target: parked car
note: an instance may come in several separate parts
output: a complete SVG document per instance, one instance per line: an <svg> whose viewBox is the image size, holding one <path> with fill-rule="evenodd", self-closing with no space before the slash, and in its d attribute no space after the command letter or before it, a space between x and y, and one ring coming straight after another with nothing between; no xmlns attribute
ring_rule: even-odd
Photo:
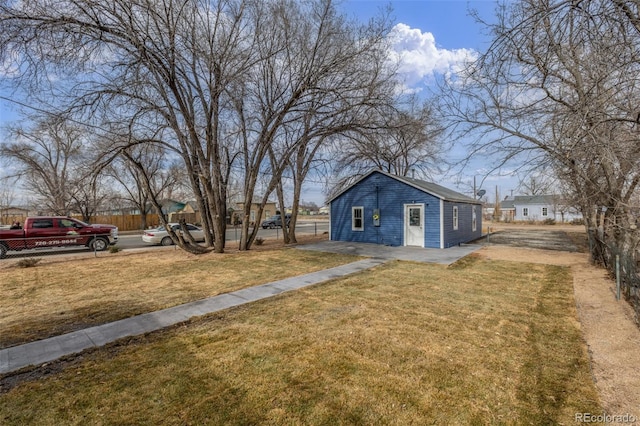
<svg viewBox="0 0 640 426"><path fill-rule="evenodd" d="M160 226L156 228L147 230L142 234L142 239L145 243L158 244L165 246L173 245L174 243L164 226ZM205 235L202 229L192 224L186 224L187 228L189 232L193 237L195 241L200 242L205 240ZM169 225L174 232L181 233L181 228L179 223L169 223Z"/></svg>
<svg viewBox="0 0 640 426"><path fill-rule="evenodd" d="M262 222L261 226L264 230L268 228L273 229L277 227L282 228L282 221L281 216L282 215L278 214L267 219ZM287 228L289 226L291 218L291 214L286 214L285 216L286 224Z"/></svg>
<svg viewBox="0 0 640 426"><path fill-rule="evenodd" d="M8 251L12 251L49 247L86 246L92 250L99 251L105 250L111 245L116 244L118 237L118 228L112 225L90 224L68 217L54 216L40 216L36 217L27 217L22 225L16 221L9 229L1 229L0 234L0 258L6 257Z"/></svg>

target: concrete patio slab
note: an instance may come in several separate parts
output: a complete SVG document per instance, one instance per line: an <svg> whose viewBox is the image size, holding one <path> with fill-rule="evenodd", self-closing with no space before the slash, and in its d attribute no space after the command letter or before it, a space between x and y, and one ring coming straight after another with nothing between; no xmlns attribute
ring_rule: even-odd
<svg viewBox="0 0 640 426"><path fill-rule="evenodd" d="M381 259L388 260L394 259L419 262L443 264L448 265L453 263L465 256L481 248L481 245L473 244L465 244L445 249L439 249L404 246L395 247L368 243L347 242L339 241L324 241L316 243L297 246L298 249L338 253L356 255Z"/></svg>

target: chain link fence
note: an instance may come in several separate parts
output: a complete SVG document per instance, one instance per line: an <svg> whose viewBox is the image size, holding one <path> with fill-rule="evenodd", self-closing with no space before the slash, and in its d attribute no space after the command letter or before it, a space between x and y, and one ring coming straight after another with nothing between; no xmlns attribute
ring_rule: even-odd
<svg viewBox="0 0 640 426"><path fill-rule="evenodd" d="M640 260L640 253L638 249L640 242L634 230L615 230L618 234L616 239L608 237L602 229L589 229L590 250L593 260L602 262L611 275L616 281L615 293L617 298L627 300L634 309L636 322L640 323L640 268L638 264ZM619 241L623 241L622 245Z"/></svg>

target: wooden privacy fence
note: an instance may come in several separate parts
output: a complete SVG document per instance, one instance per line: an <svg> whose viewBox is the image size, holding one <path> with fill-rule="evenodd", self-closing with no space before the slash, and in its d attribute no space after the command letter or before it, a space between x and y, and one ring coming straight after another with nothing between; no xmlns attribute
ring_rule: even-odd
<svg viewBox="0 0 640 426"><path fill-rule="evenodd" d="M25 217L21 215L5 215L3 214L0 218L0 225L5 226L9 226L15 222L20 222L21 224L25 222L24 221Z"/></svg>
<svg viewBox="0 0 640 426"><path fill-rule="evenodd" d="M127 231L142 230L142 224L141 215L107 215L105 216L96 216L91 219L91 223L111 224L117 226L120 231ZM168 222L178 222L182 219L185 219L189 223L197 224L199 221L199 215L196 213L170 213L168 216ZM156 227L160 225L159 214L147 214L146 228Z"/></svg>
<svg viewBox="0 0 640 426"><path fill-rule="evenodd" d="M120 231L128 231L141 230L143 229L142 222L142 217L139 215L100 215L91 218L90 223L108 224L117 226ZM153 227L157 227L159 224L159 218L157 214L146 214L146 228ZM77 217L75 218L82 219Z"/></svg>

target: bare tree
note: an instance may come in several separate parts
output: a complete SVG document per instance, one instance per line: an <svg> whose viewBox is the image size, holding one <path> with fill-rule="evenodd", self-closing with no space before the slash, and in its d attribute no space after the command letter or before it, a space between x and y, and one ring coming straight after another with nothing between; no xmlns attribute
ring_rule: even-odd
<svg viewBox="0 0 640 426"><path fill-rule="evenodd" d="M253 79L255 82L237 108L242 137L245 178L244 192L247 200L252 200L259 178L266 178L258 213L259 217L272 191L277 191L281 212L285 209L282 177L285 170L292 170L293 186L291 228L282 230L286 242L295 242L295 226L302 185L320 148L328 137L356 130L370 124L368 112L380 105L387 104L392 82L393 68L386 64L386 35L391 27L385 16L364 26L346 20L338 14L332 0L306 1L290 1L274 2L269 9L271 13L260 13L270 19L262 24L261 31L268 39L260 39L261 56L268 58ZM241 249L248 249L256 235L257 228L249 232L249 203L245 203Z"/></svg>
<svg viewBox="0 0 640 426"><path fill-rule="evenodd" d="M328 116L333 110L346 111L349 105L364 105L380 96L379 85L369 84L388 77L381 60L389 21L382 19L356 27L339 16L331 0L292 1L288 0L197 0L190 2L131 0L62 0L52 9L48 0L28 0L17 3L0 3L0 60L15 63L24 71L13 82L41 94L48 88L57 92L58 108L82 121L90 121L103 140L101 168L134 146L152 144L164 147L168 154L181 159L200 210L206 232L206 245L218 252L224 251L228 189L235 165L242 170L244 199L253 201L258 181L265 180L265 191L259 195L263 205L275 188L301 140L293 136L314 104L309 100L320 99L318 114ZM240 249L249 249L256 234L244 220ZM134 161L150 193L153 178L141 161ZM150 197L150 203L159 208L156 197ZM185 245L187 250L201 251Z"/></svg>
<svg viewBox="0 0 640 426"><path fill-rule="evenodd" d="M12 179L5 177L0 178L0 219L2 216L6 216L6 212L12 207L15 199L15 193L13 190Z"/></svg>
<svg viewBox="0 0 640 426"><path fill-rule="evenodd" d="M553 188L558 187L555 183L551 178L547 176L543 176L539 174L529 174L528 177L522 180L519 187L523 195L532 195L530 196L539 195L552 194L554 193Z"/></svg>
<svg viewBox="0 0 640 426"><path fill-rule="evenodd" d="M501 203L498 188L496 185L495 190L495 199L493 216L492 217L493 221L499 222L502 218Z"/></svg>
<svg viewBox="0 0 640 426"><path fill-rule="evenodd" d="M378 117L375 125L364 132L350 134L347 138L335 139L335 150L339 152L335 172L342 176L334 191L349 185L351 182L374 168L402 176L412 176L417 172L419 176L428 177L443 171L443 151L440 139L443 129L430 105L425 102L420 102L416 96L411 96L401 104L397 101L389 104L384 109L377 111Z"/></svg>
<svg viewBox="0 0 640 426"><path fill-rule="evenodd" d="M621 229L630 229L629 203L640 181L637 102L640 97L640 85L636 77L640 57L636 48L640 40L631 20L616 7L624 2L524 0L503 5L497 23L491 27L495 36L493 44L468 71L464 77L451 82L443 93L442 110L448 112L451 125L461 137L473 138L470 152L497 159L496 168L514 162L534 170L550 165L559 179L570 184L571 194L585 217L588 229L601 228L601 234L612 232L622 239ZM604 261L602 240L590 232L594 260Z"/></svg>
<svg viewBox="0 0 640 426"><path fill-rule="evenodd" d="M146 145L133 146L126 150L128 154L133 160L129 160L125 155L119 156L105 169L105 173L112 177L120 186L125 194L123 198L129 205L133 206L140 212L142 229L147 228L147 215L151 210L150 194L146 186L143 174L147 174L153 196L159 199L166 193L166 198L172 198L172 194L167 193L173 186L178 184L179 176L178 166L169 164L161 146L151 144ZM134 164L142 164L142 170Z"/></svg>
<svg viewBox="0 0 640 426"><path fill-rule="evenodd" d="M15 193L13 189L12 181L13 180L6 176L1 178L0 179L0 209L5 209L11 207L15 199Z"/></svg>
<svg viewBox="0 0 640 426"><path fill-rule="evenodd" d="M93 217L97 214L99 210L109 207L107 203L112 198L113 193L105 182L105 177L100 174L93 174L91 170L87 170L82 166L83 172L82 176L86 176L76 186L77 190L71 195L71 205L74 213L80 213L84 222L91 222Z"/></svg>
<svg viewBox="0 0 640 426"><path fill-rule="evenodd" d="M17 170L14 176L22 180L27 191L34 194L38 206L54 214L67 215L77 206L74 200L80 197L80 192L84 189L86 176L82 161L82 152L83 140L81 128L66 121L59 117L49 116L44 118L40 117L34 126L30 128L16 127L10 129L10 136L14 141L0 146L0 157L10 161Z"/></svg>
<svg viewBox="0 0 640 426"><path fill-rule="evenodd" d="M207 245L223 252L225 240L226 187L234 154L225 132L234 131L223 127L232 81L241 78L256 60L251 22L246 15L250 0L224 0L214 3L205 0L189 2L129 0L104 1L82 0L61 1L52 9L47 1L34 0L0 5L0 24L3 30L0 40L0 51L5 59L18 58L24 71L16 82L26 87L40 86L48 72L58 76L66 84L58 84L60 107L80 118L93 121L102 137L112 143L103 147L105 164L135 145L158 144L182 159L203 217L203 225L207 231ZM152 180L146 172L145 185ZM151 201L159 211L159 206L152 196ZM73 90L65 90L74 82Z"/></svg>

